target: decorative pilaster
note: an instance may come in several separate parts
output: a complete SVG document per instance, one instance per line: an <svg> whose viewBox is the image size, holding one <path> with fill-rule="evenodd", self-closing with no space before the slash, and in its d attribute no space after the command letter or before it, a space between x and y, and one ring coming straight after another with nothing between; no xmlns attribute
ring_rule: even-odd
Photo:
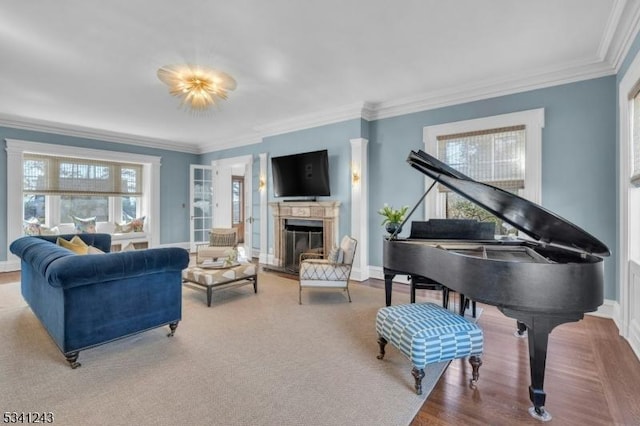
<svg viewBox="0 0 640 426"><path fill-rule="evenodd" d="M369 278L368 225L369 221L368 172L368 139L358 138L350 140L351 146L351 231L351 236L358 241L358 245L352 271L351 278L357 281L363 281Z"/></svg>

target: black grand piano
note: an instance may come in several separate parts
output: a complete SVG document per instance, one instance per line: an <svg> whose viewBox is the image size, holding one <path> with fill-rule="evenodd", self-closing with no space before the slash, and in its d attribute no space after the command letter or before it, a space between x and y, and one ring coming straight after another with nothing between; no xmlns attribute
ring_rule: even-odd
<svg viewBox="0 0 640 426"><path fill-rule="evenodd" d="M383 240L383 263L387 306L391 304L392 279L397 273L424 277L462 294L468 299L497 307L505 315L516 320L521 333L526 329L529 347L531 383L529 387L529 395L533 405L529 410L532 416L541 420L548 420L552 417L544 408L546 396L543 387L549 333L559 324L581 320L586 312L595 311L603 302L603 257L610 254L607 246L577 226L536 204L499 188L473 180L422 151L412 151L407 160L410 165L435 181L406 218L405 222L437 182L471 201L513 226L532 239L512 238L497 240L399 239L395 234Z"/></svg>

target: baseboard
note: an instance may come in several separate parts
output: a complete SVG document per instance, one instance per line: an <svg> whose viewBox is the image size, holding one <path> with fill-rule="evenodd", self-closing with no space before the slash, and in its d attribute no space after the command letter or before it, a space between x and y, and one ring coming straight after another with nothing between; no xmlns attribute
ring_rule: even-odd
<svg viewBox="0 0 640 426"><path fill-rule="evenodd" d="M634 320L631 323L629 327L629 335L627 339L637 358L640 360L640 323Z"/></svg>
<svg viewBox="0 0 640 426"><path fill-rule="evenodd" d="M384 280L383 268L378 266L369 266L369 278L379 279L380 280ZM396 275L393 280L393 282L407 284L409 283L408 276L406 275Z"/></svg>
<svg viewBox="0 0 640 426"><path fill-rule="evenodd" d="M21 264L20 260L10 260L8 261L1 261L0 264L0 272L9 272L20 271L21 269Z"/></svg>

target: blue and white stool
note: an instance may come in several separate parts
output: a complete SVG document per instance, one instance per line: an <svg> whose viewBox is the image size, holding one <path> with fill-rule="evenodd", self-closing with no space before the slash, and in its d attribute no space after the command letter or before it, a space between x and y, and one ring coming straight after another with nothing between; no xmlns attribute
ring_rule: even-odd
<svg viewBox="0 0 640 426"><path fill-rule="evenodd" d="M463 317L442 307L432 303L421 303L390 306L379 309L376 319L376 328L380 350L377 359L383 359L385 352L385 346L389 342L409 358L413 366L412 374L415 379L415 390L418 395L422 395L422 379L425 375L424 369L427 364L467 357L473 369L471 386L475 388L479 375L478 371L481 364L481 355L483 351L483 332L479 326Z"/></svg>

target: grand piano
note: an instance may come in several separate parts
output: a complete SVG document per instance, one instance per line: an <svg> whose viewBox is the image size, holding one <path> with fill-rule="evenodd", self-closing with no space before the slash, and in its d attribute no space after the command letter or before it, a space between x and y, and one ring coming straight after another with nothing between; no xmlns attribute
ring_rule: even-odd
<svg viewBox="0 0 640 426"><path fill-rule="evenodd" d="M465 240L398 238L396 233L383 240L383 262L386 304L391 305L392 279L398 274L426 277L474 301L495 306L505 315L516 320L520 334L527 333L530 359L530 376L529 397L533 404L528 412L535 418L545 421L552 419L545 407L546 394L543 387L549 334L553 328L564 323L579 321L585 313L595 311L603 302L603 257L611 254L606 245L577 226L536 204L499 188L473 180L423 151L411 151L406 161L414 168L433 179L433 183L406 217L405 223L435 184L439 183L473 202L516 228L524 235L520 238Z"/></svg>

